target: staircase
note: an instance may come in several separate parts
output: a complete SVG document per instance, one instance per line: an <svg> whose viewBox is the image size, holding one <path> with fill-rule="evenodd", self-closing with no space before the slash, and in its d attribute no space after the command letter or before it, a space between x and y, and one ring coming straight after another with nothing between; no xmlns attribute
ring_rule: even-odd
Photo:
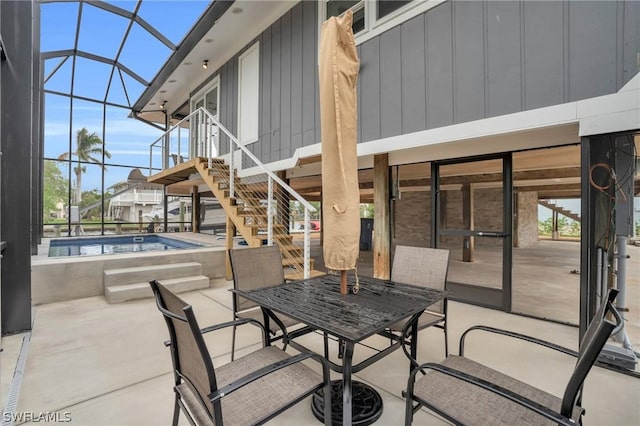
<svg viewBox="0 0 640 426"><path fill-rule="evenodd" d="M552 202L545 200L538 200L538 204L547 208L557 213L574 220L574 221L581 222L581 217L577 214L560 206L559 206Z"/></svg>
<svg viewBox="0 0 640 426"><path fill-rule="evenodd" d="M310 213L316 209L284 182L263 166L255 156L242 145L205 110L199 109L184 119L197 116L196 122L200 124L197 135L194 139L197 144L195 151L200 155L149 176L147 182L168 185L190 179L195 175L199 175L217 199L231 221L250 247L256 247L275 244L281 249L286 279L298 279L320 275L325 273L314 269L314 261L309 257L310 245ZM304 245L295 244L289 230L290 206L292 201L304 208L305 222ZM226 156L215 156L220 150L218 129L226 135ZM170 141L171 137L163 136L158 141ZM170 152L166 147L163 152Z"/></svg>

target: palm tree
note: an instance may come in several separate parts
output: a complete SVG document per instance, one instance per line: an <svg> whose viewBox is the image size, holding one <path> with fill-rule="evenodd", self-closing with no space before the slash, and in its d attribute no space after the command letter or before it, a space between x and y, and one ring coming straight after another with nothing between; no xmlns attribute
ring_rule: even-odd
<svg viewBox="0 0 640 426"><path fill-rule="evenodd" d="M97 164L106 169L102 162L102 153L106 158L111 158L111 154L103 148L104 143L95 132L91 133L84 127L76 132L76 148L74 152L65 152L59 156L59 160L65 160L74 155L77 159L77 165L73 170L76 175L76 192L75 201L76 205L80 205L82 194L81 181L82 183L82 174L86 172L86 166L81 164L87 162Z"/></svg>

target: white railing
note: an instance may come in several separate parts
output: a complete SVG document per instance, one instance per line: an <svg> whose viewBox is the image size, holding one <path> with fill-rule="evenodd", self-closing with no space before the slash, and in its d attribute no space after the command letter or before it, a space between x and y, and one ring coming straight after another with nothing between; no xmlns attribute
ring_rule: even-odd
<svg viewBox="0 0 640 426"><path fill-rule="evenodd" d="M150 175L195 157L206 158L209 172L216 177L216 183L223 185L229 196L236 199L239 213L246 216L247 225L257 228L258 235L269 245L279 244L285 264L306 278L310 276L311 218L318 210L274 173L266 168L264 164L206 109L199 108L170 129L150 145ZM301 215L304 219L302 248L297 244L294 237L294 224ZM175 162L170 165L170 158Z"/></svg>

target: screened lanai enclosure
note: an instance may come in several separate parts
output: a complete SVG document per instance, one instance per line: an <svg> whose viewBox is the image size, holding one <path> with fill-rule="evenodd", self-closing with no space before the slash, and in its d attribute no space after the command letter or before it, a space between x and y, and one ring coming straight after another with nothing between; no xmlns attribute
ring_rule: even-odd
<svg viewBox="0 0 640 426"><path fill-rule="evenodd" d="M146 183L150 161L149 143L164 133L164 127L132 117L131 106L152 82L156 74L184 40L186 34L209 6L209 1L162 2L142 0L134 2L102 1L57 2L45 0L41 2L41 47L44 121L43 138L43 196L42 221L45 237L146 232L164 230L185 230L191 222L191 197L165 194L163 186ZM215 201L203 199L200 203L212 209L216 206ZM219 221L210 214L209 226L217 226ZM157 111L163 114L163 104L158 104Z"/></svg>
<svg viewBox="0 0 640 426"><path fill-rule="evenodd" d="M456 293L453 300L576 326L583 334L606 283L620 282L619 264L628 265L627 340L639 346L638 275L639 200L637 94L638 2L543 2L321 1L252 1L64 0L0 1L2 200L0 213L2 236L2 334L31 329L32 285L31 258L47 238L182 231L226 232L229 245L246 236L230 225L230 213L219 209L228 191L232 199L234 184L208 186L191 172L176 184L171 177L184 163L204 176L216 174L203 169L196 130L207 121L224 143L236 136L246 153L235 156L227 146L216 153L245 161L251 152L260 162L234 163L245 179L259 163L313 206L311 217L283 191L270 189L273 179L258 177L247 197L257 211L273 212L262 194L276 193L283 211L264 215L288 234L297 234L289 248L308 251L308 229L314 230L314 250L320 252L323 241L320 133L315 84L317 27L325 17L351 7L362 65L358 89L360 111L358 133L361 232L360 251L380 277L389 273L395 245L442 247L452 252L447 286ZM542 39L537 33L539 16L555 16L559 6L565 14ZM239 104L245 89L252 108L244 112ZM496 8L509 19L488 19ZM562 42L548 50L549 41L561 35ZM245 129L255 136L252 142L242 138ZM617 253L629 249L628 263ZM502 71L514 78L502 84ZM314 254L316 267L323 258Z"/></svg>

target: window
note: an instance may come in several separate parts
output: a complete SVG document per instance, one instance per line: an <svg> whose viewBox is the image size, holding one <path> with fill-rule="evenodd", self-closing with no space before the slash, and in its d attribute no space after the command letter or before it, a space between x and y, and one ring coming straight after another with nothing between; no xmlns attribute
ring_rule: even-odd
<svg viewBox="0 0 640 426"><path fill-rule="evenodd" d="M325 0L319 4L325 6L320 15L325 21L328 17L335 16L339 16L347 10L352 9L354 16L353 24L352 26L354 35L361 35L375 28L380 20L388 16L393 16L395 12L401 9L406 10L405 6L411 3L425 3L420 0Z"/></svg>
<svg viewBox="0 0 640 426"><path fill-rule="evenodd" d="M353 10L354 15L352 27L354 35L366 29L365 12L365 0L328 0L326 3L326 13L325 17L328 18L332 16L339 16L349 9Z"/></svg>
<svg viewBox="0 0 640 426"><path fill-rule="evenodd" d="M404 6L411 2L413 0L377 0L377 15L376 17L378 20L386 16Z"/></svg>
<svg viewBox="0 0 640 426"><path fill-rule="evenodd" d="M256 43L240 56L239 61L239 101L238 112L239 116L238 137L239 141L243 144L252 143L258 141L259 123L259 43Z"/></svg>

